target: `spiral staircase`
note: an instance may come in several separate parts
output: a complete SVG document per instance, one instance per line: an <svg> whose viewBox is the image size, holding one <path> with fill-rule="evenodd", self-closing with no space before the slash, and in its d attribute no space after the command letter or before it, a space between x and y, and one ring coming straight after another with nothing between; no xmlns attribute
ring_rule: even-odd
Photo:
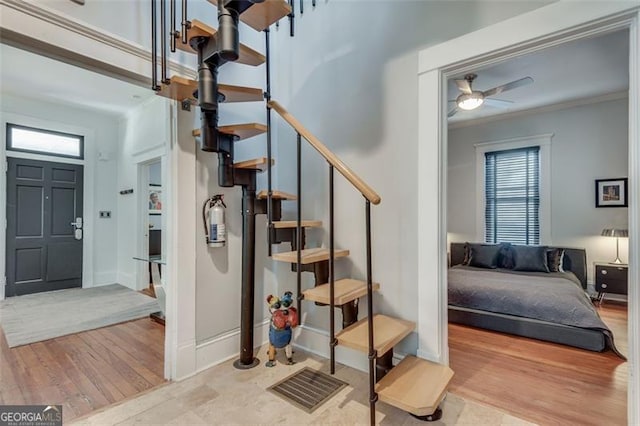
<svg viewBox="0 0 640 426"><path fill-rule="evenodd" d="M331 374L335 373L335 347L339 345L364 353L369 359L369 396L371 425L375 423L375 404L380 401L402 409L423 420L435 420L441 417L440 406L454 372L448 367L409 355L393 367L393 348L415 329L413 322L373 312L373 293L381 287L372 280L371 206L381 203L380 196L338 158L281 105L271 98L269 52L269 26L288 16L293 23L292 7L286 0L226 0L218 4L217 0L209 0L218 12L218 30L197 19L187 20L187 3L183 0L181 30L176 29L175 0L170 1L172 29L166 34L164 2L161 12L162 79L157 78L157 38L155 1L152 12L153 52L153 87L159 95L178 101L185 108L199 106L202 126L192 132L202 150L218 153L218 185L224 187L241 186L243 201L243 220L241 342L240 356L234 365L238 368L252 368L258 363L253 353L255 247L255 215L266 214L268 218L269 255L276 261L289 263L297 278L297 304L300 313L305 301L327 306L330 323ZM335 262L350 255L349 250L334 247L333 187L335 171L341 174L364 199L367 257L367 280L334 277ZM306 229L324 226L320 220L302 220L301 149L303 141L309 143L327 163L329 179L329 247L306 247ZM297 133L297 194L290 194L271 188L271 168L275 162L271 155L271 125L273 111L282 117ZM218 68L228 62L234 62L250 66L259 66L266 63L267 89L222 84L217 81ZM267 124L253 123L218 125L218 111L228 103L266 101ZM176 75L166 76L166 45L193 54L198 66L198 81ZM267 132L267 156L239 162L234 162L234 144ZM265 33L267 52L263 54L239 43L238 20L257 31ZM282 220L282 205L286 202L297 202L297 220ZM302 290L302 272L314 273L315 287ZM260 191L256 188L256 174L268 173L267 188ZM358 320L359 298L367 296L367 317ZM335 306L342 310L342 329L337 332L332 313ZM291 251L271 253L272 244L291 244Z"/></svg>

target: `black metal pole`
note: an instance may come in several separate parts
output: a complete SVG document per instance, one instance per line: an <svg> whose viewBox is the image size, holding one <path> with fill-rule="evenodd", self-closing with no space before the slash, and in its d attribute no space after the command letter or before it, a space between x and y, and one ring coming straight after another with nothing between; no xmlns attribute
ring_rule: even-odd
<svg viewBox="0 0 640 426"><path fill-rule="evenodd" d="M335 315L334 311L335 305L335 270L334 239L334 166L330 164L329 169L329 256L330 254L329 264L330 316L330 373L335 375L335 348L337 344L337 341L335 337Z"/></svg>
<svg viewBox="0 0 640 426"><path fill-rule="evenodd" d="M176 29L176 0L170 0L170 18L171 22L170 43L170 48L171 52L176 52L176 38L177 34Z"/></svg>
<svg viewBox="0 0 640 426"><path fill-rule="evenodd" d="M315 9L316 5L316 0L312 0L312 7L314 7Z"/></svg>
<svg viewBox="0 0 640 426"><path fill-rule="evenodd" d="M289 4L291 8L291 13L288 15L290 23L290 36L293 37L294 35L294 29L295 9L295 4L294 0L289 0Z"/></svg>
<svg viewBox="0 0 640 426"><path fill-rule="evenodd" d="M242 275L241 316L240 333L241 345L240 358L234 362L234 367L241 369L246 369L254 367L259 364L259 360L253 356L254 328L254 308L255 284L255 187L252 188L243 184L243 206L242 204L243 224L242 261Z"/></svg>
<svg viewBox="0 0 640 426"><path fill-rule="evenodd" d="M161 31L161 66L162 80L161 80L163 84L169 84L170 82L168 78L167 71L167 62L166 23L166 0L160 0L160 9Z"/></svg>
<svg viewBox="0 0 640 426"><path fill-rule="evenodd" d="M366 200L366 244L367 278L367 297L368 319L369 371L370 416L370 424L375 426L375 405L378 398L375 392L375 365L377 354L374 348L373 319L373 304L372 300L373 296L372 271L371 235L371 204L369 200Z"/></svg>
<svg viewBox="0 0 640 426"><path fill-rule="evenodd" d="M156 6L156 0L151 0L151 21L152 51L151 55L152 57L152 90L156 91L161 90L158 84L157 73L157 39L156 41L157 33L157 28L156 21L157 17Z"/></svg>
<svg viewBox="0 0 640 426"><path fill-rule="evenodd" d="M300 14L303 15L304 11L304 0L300 0Z"/></svg>
<svg viewBox="0 0 640 426"><path fill-rule="evenodd" d="M272 256L272 234L273 230L272 203L272 138L271 115L271 108L268 103L271 99L271 86L270 53L270 33L269 28L265 29L266 57L266 89L265 96L267 103L267 158L268 166L267 173L267 207L268 229L268 256Z"/></svg>
<svg viewBox="0 0 640 426"><path fill-rule="evenodd" d="M298 317L302 319L302 310L301 312L302 298L301 289L302 285L301 281L302 265L301 259L302 241L302 223L301 180L302 182L301 173L301 146L302 144L301 135L297 132L297 224L296 228L297 250L297 265L296 269L297 275L297 303Z"/></svg>
<svg viewBox="0 0 640 426"><path fill-rule="evenodd" d="M190 22L187 19L187 0L182 0L182 12L181 33L182 43L185 44L188 42L187 37L187 32L190 26Z"/></svg>

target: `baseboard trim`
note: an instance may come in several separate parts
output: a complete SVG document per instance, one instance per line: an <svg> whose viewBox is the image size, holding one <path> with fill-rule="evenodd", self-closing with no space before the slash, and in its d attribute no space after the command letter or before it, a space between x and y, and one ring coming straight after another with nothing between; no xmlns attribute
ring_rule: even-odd
<svg viewBox="0 0 640 426"><path fill-rule="evenodd" d="M99 286L112 284L118 282L117 277L118 273L115 271L111 271L107 272L100 272L94 274L94 278L93 285L94 287Z"/></svg>
<svg viewBox="0 0 640 426"><path fill-rule="evenodd" d="M200 372L238 356L238 349L240 346L240 327L203 342L196 345L196 366L195 368L196 372ZM254 326L254 336L255 342L258 342L256 349L268 342L268 332L271 319L267 318ZM259 359L260 357L256 354Z"/></svg>

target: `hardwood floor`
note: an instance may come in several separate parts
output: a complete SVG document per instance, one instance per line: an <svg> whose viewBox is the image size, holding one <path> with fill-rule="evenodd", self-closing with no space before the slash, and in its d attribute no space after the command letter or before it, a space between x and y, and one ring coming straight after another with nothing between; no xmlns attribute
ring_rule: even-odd
<svg viewBox="0 0 640 426"><path fill-rule="evenodd" d="M545 342L453 324L449 324L450 364L455 373L450 389L456 395L493 406L521 418L543 425L627 425L627 363L611 352L597 353ZM613 331L618 349L626 354L628 349L627 336L627 305L607 301L599 310L601 317Z"/></svg>
<svg viewBox="0 0 640 426"><path fill-rule="evenodd" d="M66 422L164 383L164 327L146 318L9 349L3 332L0 328L0 405L23 404L63 404L63 421Z"/></svg>

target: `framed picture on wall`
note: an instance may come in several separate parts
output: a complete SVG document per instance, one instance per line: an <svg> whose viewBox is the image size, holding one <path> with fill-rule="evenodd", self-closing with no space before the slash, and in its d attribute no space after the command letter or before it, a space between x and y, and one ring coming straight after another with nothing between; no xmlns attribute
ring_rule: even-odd
<svg viewBox="0 0 640 426"><path fill-rule="evenodd" d="M595 181L596 199L596 207L628 207L628 201L627 178L618 178L614 179L600 179Z"/></svg>
<svg viewBox="0 0 640 426"><path fill-rule="evenodd" d="M162 186L149 186L149 195L148 204L149 214L160 214L162 210Z"/></svg>

